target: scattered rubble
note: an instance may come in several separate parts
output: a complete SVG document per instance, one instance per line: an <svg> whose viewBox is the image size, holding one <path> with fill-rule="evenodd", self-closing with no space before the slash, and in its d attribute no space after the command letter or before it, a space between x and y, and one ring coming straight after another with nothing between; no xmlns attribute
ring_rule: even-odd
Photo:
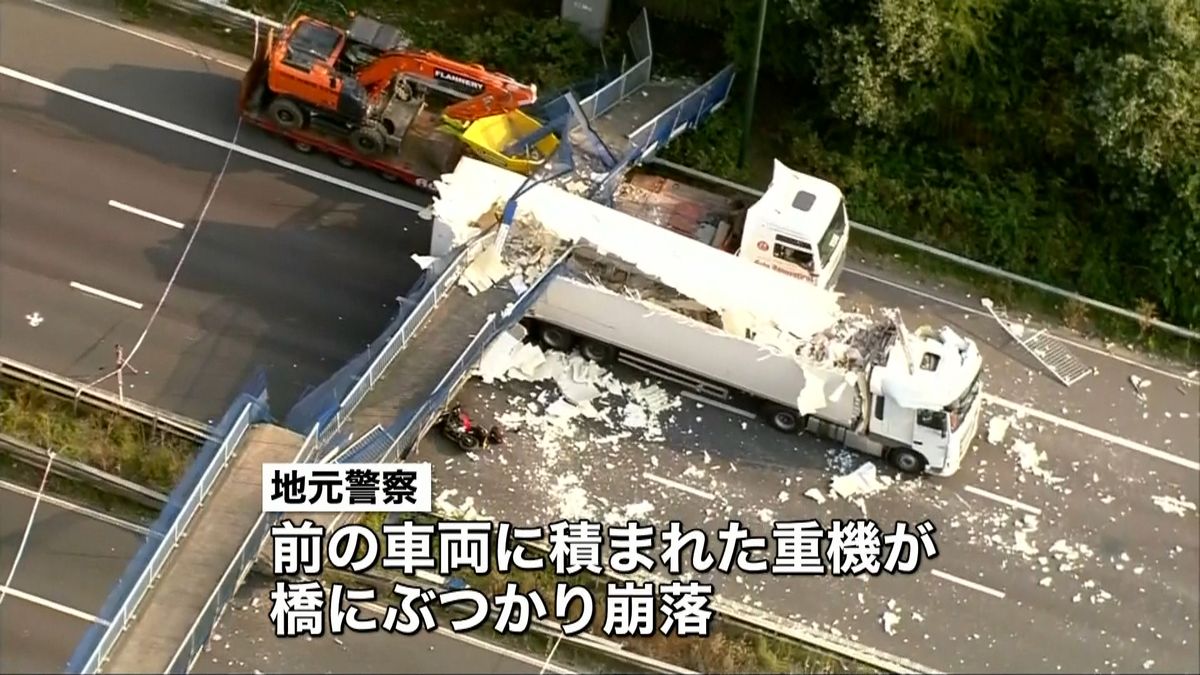
<svg viewBox="0 0 1200 675"><path fill-rule="evenodd" d="M996 415L989 419L987 427L987 442L992 445L999 446L1003 443L1005 437L1012 423L1012 419L1004 415Z"/></svg>
<svg viewBox="0 0 1200 675"><path fill-rule="evenodd" d="M1164 513L1177 515L1183 517L1188 510L1197 511L1197 505L1187 500L1181 495L1180 497L1162 496L1154 496L1152 500Z"/></svg>
<svg viewBox="0 0 1200 675"><path fill-rule="evenodd" d="M865 462L852 472L832 479L830 487L830 496L850 500L855 497L866 496L884 490L894 482L893 478L885 475L879 476L875 463Z"/></svg>
<svg viewBox="0 0 1200 675"><path fill-rule="evenodd" d="M1129 380L1137 397L1144 402L1146 401L1145 390L1151 386L1151 380L1142 378L1135 374L1130 374Z"/></svg>

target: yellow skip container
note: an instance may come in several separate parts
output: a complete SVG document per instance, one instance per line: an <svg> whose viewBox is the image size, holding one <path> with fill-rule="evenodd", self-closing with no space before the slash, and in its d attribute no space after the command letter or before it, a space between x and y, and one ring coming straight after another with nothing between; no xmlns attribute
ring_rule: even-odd
<svg viewBox="0 0 1200 675"><path fill-rule="evenodd" d="M473 121L460 136L471 152L481 159L517 173L529 174L541 166L558 148L559 140L553 133L538 141L530 151L521 155L506 155L503 150L516 141L532 133L542 126L538 121L518 109L505 114L490 116Z"/></svg>

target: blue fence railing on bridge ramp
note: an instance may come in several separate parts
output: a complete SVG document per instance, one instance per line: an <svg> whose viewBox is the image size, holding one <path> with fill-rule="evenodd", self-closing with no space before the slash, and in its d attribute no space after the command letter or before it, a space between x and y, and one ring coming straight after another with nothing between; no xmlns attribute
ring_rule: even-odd
<svg viewBox="0 0 1200 675"><path fill-rule="evenodd" d="M502 333L513 327L545 292L553 278L562 271L571 253L569 248L502 314L490 316L467 347L450 368L425 402L415 410L403 411L388 429L388 434L396 439L386 446L377 438L343 455L338 461L348 463L370 463L405 459L456 393L460 385L491 343Z"/></svg>
<svg viewBox="0 0 1200 675"><path fill-rule="evenodd" d="M150 529L150 533L110 592L98 615L102 621L92 625L80 641L67 665L70 673L94 672L112 648L142 599L199 506L199 495L210 489L249 425L269 417L266 372L258 368L242 386L210 437L202 446L182 478L169 495L168 502Z"/></svg>
<svg viewBox="0 0 1200 675"><path fill-rule="evenodd" d="M323 430L331 430L330 420L346 396L364 376L373 360L382 352L389 341L397 333L437 280L437 275L427 268L419 276L407 292L402 296L404 300L384 329L364 350L352 358L329 378L307 392L288 412L283 423L286 427L299 433L305 433L316 424L320 424Z"/></svg>

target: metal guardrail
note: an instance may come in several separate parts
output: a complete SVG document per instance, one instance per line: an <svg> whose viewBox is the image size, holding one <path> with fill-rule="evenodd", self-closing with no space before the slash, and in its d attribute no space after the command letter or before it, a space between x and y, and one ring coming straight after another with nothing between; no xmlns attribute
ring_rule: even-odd
<svg viewBox="0 0 1200 675"><path fill-rule="evenodd" d="M1134 311L1091 298L992 266L919 242L907 239L874 227L852 221L849 226L853 229L962 266L977 272L1009 281L1129 319L1147 324L1168 333L1194 341L1200 341L1200 332L1141 315ZM762 195L763 191L736 183L680 164L657 158L649 158L646 163L657 164L686 175L757 197Z"/></svg>
<svg viewBox="0 0 1200 675"><path fill-rule="evenodd" d="M588 120L593 120L609 111L625 98L649 82L652 68L653 54L648 17L645 8L626 32L636 60L633 66L613 80L578 102Z"/></svg>
<svg viewBox="0 0 1200 675"><path fill-rule="evenodd" d="M683 132L694 128L702 121L717 110L727 101L734 82L736 68L730 64L700 87L632 132L629 136L630 141L637 150L637 161L647 158L660 148Z"/></svg>
<svg viewBox="0 0 1200 675"><path fill-rule="evenodd" d="M132 482L57 453L51 466L51 473L60 477L89 484L129 500L151 508L160 508L169 500L167 495ZM42 470L51 461L47 450L6 434L0 433L0 452L8 455L17 461Z"/></svg>
<svg viewBox="0 0 1200 675"><path fill-rule="evenodd" d="M491 238L490 233L486 233L464 244L458 253L454 255L425 294L418 302L375 358L370 363L363 374L338 405L329 420L328 428L322 430L321 444L328 441L344 424L400 352L417 333L448 292L452 289L464 269Z"/></svg>
<svg viewBox="0 0 1200 675"><path fill-rule="evenodd" d="M254 564L273 525L286 514L280 513L262 513L253 525L192 625L184 637L166 669L166 673L187 673L203 650L229 602L236 594L242 582ZM304 461L315 452L319 435L319 425L314 425L297 452L292 462Z"/></svg>
<svg viewBox="0 0 1200 675"><path fill-rule="evenodd" d="M238 396L222 421L221 427L227 427L228 431L212 452L199 475L194 477L186 475L169 499L168 503L152 530L161 534L160 538L149 538L132 560L101 610L101 617L109 622L107 626L96 624L86 633L72 657L68 667L71 673L96 673L125 629L167 562L172 551L183 536L204 499L223 472L250 424L262 417L266 394L265 383L259 375L252 380L259 388L257 396L244 393ZM181 498L184 493L188 496L176 510L169 500ZM197 461L201 461L208 454L202 449ZM130 578L134 580L126 586L125 581Z"/></svg>
<svg viewBox="0 0 1200 675"><path fill-rule="evenodd" d="M541 295L560 270L573 250L569 247L507 310L505 314L489 316L469 344L435 387L426 401L413 412L405 414L406 420L393 436L397 439L381 452L377 446L369 446L341 457L337 461L349 463L385 461L389 457L404 458L409 456L411 449L436 421L437 417L490 344L500 334L515 325Z"/></svg>
<svg viewBox="0 0 1200 675"><path fill-rule="evenodd" d="M116 413L143 422L156 430L160 429L184 438L201 442L212 439L213 429L209 425L130 399L120 397L103 389L95 388L8 357L0 357L0 377L26 384L32 385L61 398L74 401L80 401L92 407Z"/></svg>

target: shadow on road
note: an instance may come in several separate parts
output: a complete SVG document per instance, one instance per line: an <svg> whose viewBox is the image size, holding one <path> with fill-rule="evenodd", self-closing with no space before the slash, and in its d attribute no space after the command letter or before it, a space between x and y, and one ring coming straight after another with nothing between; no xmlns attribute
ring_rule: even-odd
<svg viewBox="0 0 1200 675"><path fill-rule="evenodd" d="M170 298L133 365L142 373L125 380L136 386L134 398L201 419L218 419L246 377L259 365L268 370L272 412L281 418L305 390L319 384L376 338L396 309L395 299L412 285L420 271L409 255L428 252L428 225L404 209L236 154L174 286L200 293ZM73 89L113 93L105 100L126 100L151 84L158 96L137 110L224 140L233 138L239 81L225 72L201 72L119 64L109 69L75 68L58 83ZM37 133L106 143L130 149L169 165L209 175L210 188L225 158L226 150L62 96L48 95L43 106L2 103L6 115L24 116ZM380 191L415 200L420 195L363 172L340 168L328 157L302 155L254 127L244 124L238 144ZM159 283L145 309L147 319L162 288L170 278L192 232L190 227L145 252ZM204 204L196 203L189 222L195 222ZM113 345L102 343L95 348L110 351Z"/></svg>

